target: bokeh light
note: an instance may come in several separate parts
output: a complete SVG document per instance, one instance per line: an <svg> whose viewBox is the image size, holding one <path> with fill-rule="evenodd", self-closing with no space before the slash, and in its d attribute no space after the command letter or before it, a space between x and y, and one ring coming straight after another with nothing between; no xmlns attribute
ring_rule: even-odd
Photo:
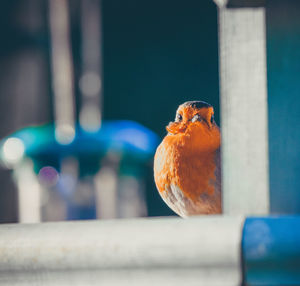
<svg viewBox="0 0 300 286"><path fill-rule="evenodd" d="M42 168L41 169L38 175L40 183L47 186L48 187L54 186L57 184L59 177L59 175L56 169L50 166L46 166Z"/></svg>
<svg viewBox="0 0 300 286"><path fill-rule="evenodd" d="M9 166L12 166L19 162L23 157L25 149L24 144L21 139L17 138L10 138L6 140L2 148L2 153L4 162Z"/></svg>

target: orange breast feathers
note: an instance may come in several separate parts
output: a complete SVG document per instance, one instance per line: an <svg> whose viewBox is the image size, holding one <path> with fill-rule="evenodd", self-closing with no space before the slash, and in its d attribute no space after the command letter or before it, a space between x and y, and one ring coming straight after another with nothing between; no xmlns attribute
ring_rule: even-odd
<svg viewBox="0 0 300 286"><path fill-rule="evenodd" d="M214 111L212 106L202 101L192 101L180 105L177 111L175 121L170 123L166 128L168 133L157 149L154 160L154 176L156 185L160 194L169 207L173 209L176 213L184 217L187 216L201 214L213 214L221 212L221 187L220 164L220 131L213 118Z"/></svg>

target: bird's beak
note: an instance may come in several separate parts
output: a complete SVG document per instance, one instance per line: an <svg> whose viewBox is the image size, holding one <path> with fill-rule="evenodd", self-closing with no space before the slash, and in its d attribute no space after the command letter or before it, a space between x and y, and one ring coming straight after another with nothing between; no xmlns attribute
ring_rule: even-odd
<svg viewBox="0 0 300 286"><path fill-rule="evenodd" d="M186 128L187 128L186 124L173 122L170 122L168 126L166 128L167 131L172 134L176 134L185 132Z"/></svg>

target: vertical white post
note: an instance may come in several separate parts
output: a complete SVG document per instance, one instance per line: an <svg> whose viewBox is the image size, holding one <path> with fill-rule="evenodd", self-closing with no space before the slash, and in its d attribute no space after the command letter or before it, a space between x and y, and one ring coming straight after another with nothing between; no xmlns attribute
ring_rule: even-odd
<svg viewBox="0 0 300 286"><path fill-rule="evenodd" d="M22 163L17 166L14 170L14 175L16 179L18 191L18 213L19 211L18 217L19 217L18 221L21 223L36 223L41 222L41 188L36 176L33 171L33 164L31 160L27 159Z"/></svg>
<svg viewBox="0 0 300 286"><path fill-rule="evenodd" d="M81 126L84 130L92 132L97 130L101 127L102 95L103 86L102 73L102 43L101 10L101 1L97 0L81 0L81 29L82 45L81 49L82 63L82 73L79 82L79 86L82 98L81 99L81 107L79 113L79 121Z"/></svg>
<svg viewBox="0 0 300 286"><path fill-rule="evenodd" d="M117 192L118 188L118 177L115 169L109 166L103 166L98 173L94 178L96 191L96 213L98 219L110 219L118 217L118 211L117 200L118 196Z"/></svg>
<svg viewBox="0 0 300 286"><path fill-rule="evenodd" d="M69 23L68 4L67 0L49 0L49 13L51 42L51 63L53 82L54 103L55 119L55 135L58 142L62 144L68 144L73 141L75 134L75 109L73 83L73 66L71 49Z"/></svg>
<svg viewBox="0 0 300 286"><path fill-rule="evenodd" d="M260 214L267 214L269 210L268 150L266 69L266 61L265 8L261 7L242 7L228 8L228 3L219 8L219 35L221 110L222 143L223 209L225 214L243 214L247 215Z"/></svg>

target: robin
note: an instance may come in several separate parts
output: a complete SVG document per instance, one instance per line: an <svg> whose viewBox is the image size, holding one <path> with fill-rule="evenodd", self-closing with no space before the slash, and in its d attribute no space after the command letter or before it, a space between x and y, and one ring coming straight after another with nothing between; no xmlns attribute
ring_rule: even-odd
<svg viewBox="0 0 300 286"><path fill-rule="evenodd" d="M216 214L221 213L222 209L221 204L221 184L220 161L220 145L221 141L220 130L214 120L214 108L209 104L202 101L188 101L178 107L176 114L175 121L169 123L166 129L168 133L156 150L154 161L154 177L157 188L162 198L171 209L179 215L184 217L201 214Z"/></svg>

